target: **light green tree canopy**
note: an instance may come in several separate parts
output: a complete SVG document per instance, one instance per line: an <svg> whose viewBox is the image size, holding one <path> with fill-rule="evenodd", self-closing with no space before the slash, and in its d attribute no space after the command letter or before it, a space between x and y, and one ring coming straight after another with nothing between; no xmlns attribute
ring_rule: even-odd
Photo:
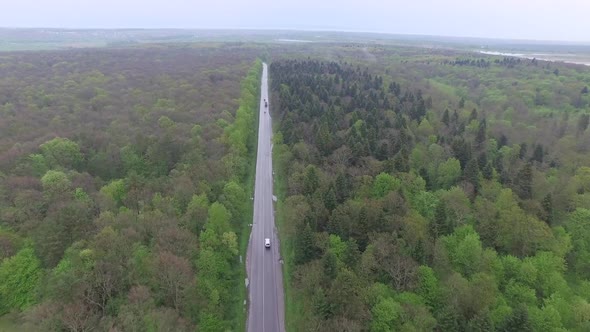
<svg viewBox="0 0 590 332"><path fill-rule="evenodd" d="M38 286L42 273L39 260L35 255L33 249L29 248L25 248L12 257L4 260L0 265L0 314L3 314L13 309L21 310L25 309L33 304L35 300L35 291Z"/></svg>
<svg viewBox="0 0 590 332"><path fill-rule="evenodd" d="M401 185L401 181L389 174L385 173L381 173L376 176L373 184L373 188L372 192L374 197L381 198L385 196L389 192L399 189Z"/></svg>
<svg viewBox="0 0 590 332"><path fill-rule="evenodd" d="M75 169L81 166L83 160L83 156L77 143L74 142L66 138L57 137L47 142L43 143L40 147L42 153L45 158L47 165L51 168L58 168Z"/></svg>

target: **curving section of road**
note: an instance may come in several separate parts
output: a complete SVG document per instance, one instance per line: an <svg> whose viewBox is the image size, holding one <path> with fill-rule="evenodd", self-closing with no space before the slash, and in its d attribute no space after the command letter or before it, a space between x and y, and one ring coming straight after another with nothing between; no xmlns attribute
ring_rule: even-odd
<svg viewBox="0 0 590 332"><path fill-rule="evenodd" d="M261 89L257 155L254 202L253 224L249 244L247 256L247 269L249 285L249 306L247 332L284 332L284 300L281 258L280 258L278 238L274 222L272 163L272 148L271 144L272 130L272 124L270 114L270 103L267 108L264 102L268 100L268 89L267 66L264 62L261 84ZM265 238L270 238L271 245L269 249L265 247Z"/></svg>

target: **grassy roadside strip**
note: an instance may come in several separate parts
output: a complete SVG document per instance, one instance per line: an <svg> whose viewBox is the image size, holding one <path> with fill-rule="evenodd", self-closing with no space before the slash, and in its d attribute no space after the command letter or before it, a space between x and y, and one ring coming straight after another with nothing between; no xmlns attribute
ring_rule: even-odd
<svg viewBox="0 0 590 332"><path fill-rule="evenodd" d="M237 273L238 282L236 292L236 298L234 302L234 318L233 325L236 331L246 331L247 308L243 305L248 296L246 287L244 281L247 275L246 266L246 260L248 244L251 230L250 225L253 219L253 204L249 200L246 205L247 207L242 219L242 226L239 232L239 255L243 258L239 266ZM256 125L256 129L248 138L248 146L251 147L248 151L246 176L241 183L246 193L247 197L253 197L254 189L257 150L259 110L260 80L262 73L262 66L260 60L257 60L251 71L257 70L258 78L257 97L254 105L244 105L247 107L254 107L254 122Z"/></svg>
<svg viewBox="0 0 590 332"><path fill-rule="evenodd" d="M284 202L286 198L287 188L286 160L285 156L289 153L286 145L282 144L282 135L275 130L273 137L273 170L275 171L274 184L274 192L277 197L275 220L279 235L280 249L281 255L284 262L283 267L283 280L285 308L285 327L286 331L298 331L297 327L300 326L299 320L303 318L301 314L301 304L292 283L294 250L293 245L293 241L288 234L285 223L285 217ZM273 124L278 127L278 122Z"/></svg>
<svg viewBox="0 0 590 332"><path fill-rule="evenodd" d="M244 222L240 231L239 248L239 253L242 257L242 262L239 267L238 276L239 282L237 295L240 300L236 301L235 314L235 323L233 324L236 328L236 331L246 331L247 308L244 303L248 296L247 290L244 281L247 276L246 263L247 252L251 228L249 225L253 219L253 205L249 203L245 216L246 222ZM256 164L254 161L250 167L251 171L245 182L246 193L252 198L253 194ZM254 159L256 155L256 150L254 150Z"/></svg>

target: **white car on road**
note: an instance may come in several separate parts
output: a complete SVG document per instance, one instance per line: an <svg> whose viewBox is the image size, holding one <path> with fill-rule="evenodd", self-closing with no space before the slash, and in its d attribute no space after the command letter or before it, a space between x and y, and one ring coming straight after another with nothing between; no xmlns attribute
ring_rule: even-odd
<svg viewBox="0 0 590 332"><path fill-rule="evenodd" d="M265 246L266 248L270 248L271 244L270 245L270 240L269 238L265 238Z"/></svg>

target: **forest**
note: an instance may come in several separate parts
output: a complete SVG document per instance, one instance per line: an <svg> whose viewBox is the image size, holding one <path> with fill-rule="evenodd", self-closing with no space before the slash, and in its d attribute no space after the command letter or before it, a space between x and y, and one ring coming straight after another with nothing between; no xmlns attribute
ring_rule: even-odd
<svg viewBox="0 0 590 332"><path fill-rule="evenodd" d="M292 331L590 331L590 93L590 67L444 50L343 45L340 53L330 52L276 56L270 66L272 111L275 120L274 155L279 200L277 218L285 267L286 330Z"/></svg>
<svg viewBox="0 0 590 332"><path fill-rule="evenodd" d="M131 47L0 53L0 331L237 331L245 329L245 271L243 263L253 213L251 205L261 58L270 63L271 109L275 127L273 155L278 226L284 269L287 331L590 331L590 67L440 49L348 43L252 45L214 42L197 44L148 44Z"/></svg>
<svg viewBox="0 0 590 332"><path fill-rule="evenodd" d="M243 330L246 316L242 301L247 294L243 282L245 270L240 257L245 251L252 208L246 204L251 193L261 64L255 50L230 44L202 45L149 45L134 48L2 53L0 59L0 331L208 331Z"/></svg>

